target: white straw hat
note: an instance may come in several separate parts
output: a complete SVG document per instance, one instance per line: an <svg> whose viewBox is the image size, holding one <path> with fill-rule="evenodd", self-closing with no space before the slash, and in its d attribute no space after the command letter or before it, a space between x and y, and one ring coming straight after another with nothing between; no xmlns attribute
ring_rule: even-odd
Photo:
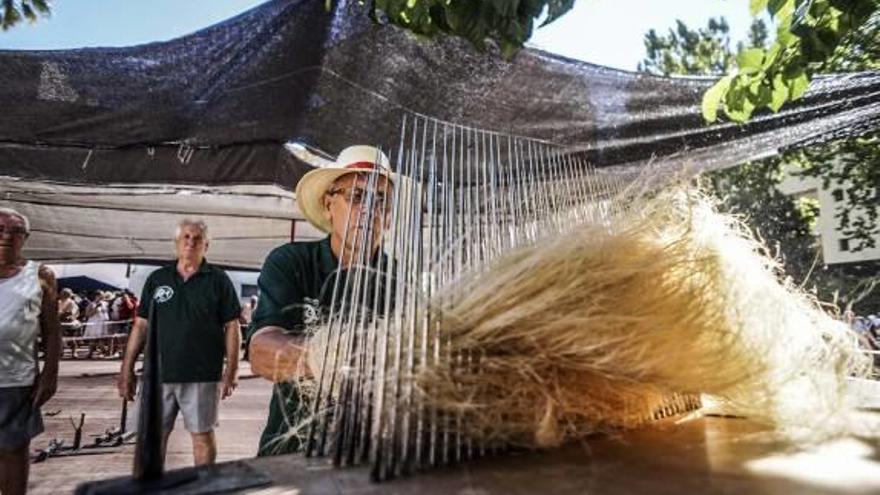
<svg viewBox="0 0 880 495"><path fill-rule="evenodd" d="M303 215L312 225L321 230L329 233L332 229L330 222L324 217L323 197L334 181L347 174L354 173L377 173L388 178L393 183L395 179L395 175L390 168L389 159L381 150L372 146L360 145L354 145L346 148L340 152L335 162L328 166L312 170L303 176L296 186L295 195L299 209Z"/></svg>

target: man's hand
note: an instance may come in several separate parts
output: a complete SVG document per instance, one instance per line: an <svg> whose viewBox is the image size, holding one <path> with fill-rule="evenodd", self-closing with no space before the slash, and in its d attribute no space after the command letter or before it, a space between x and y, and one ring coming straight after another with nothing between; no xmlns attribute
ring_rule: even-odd
<svg viewBox="0 0 880 495"><path fill-rule="evenodd" d="M251 337L250 346L250 362L252 371L262 377L277 383L289 381L298 378L311 378L311 372L305 358L306 350L303 337L288 334L282 327L268 326L260 329Z"/></svg>
<svg viewBox="0 0 880 495"><path fill-rule="evenodd" d="M117 379L117 388L120 397L128 401L134 400L137 381L135 374L131 371L121 371Z"/></svg>
<svg viewBox="0 0 880 495"><path fill-rule="evenodd" d="M220 384L221 390L221 398L224 399L231 396L238 384L237 371L227 369L223 376Z"/></svg>
<svg viewBox="0 0 880 495"><path fill-rule="evenodd" d="M40 373L40 374L35 381L32 393L32 401L34 408L38 408L45 404L55 393L57 389L57 374L53 373Z"/></svg>
<svg viewBox="0 0 880 495"><path fill-rule="evenodd" d="M134 399L137 381L134 371L135 364L138 357L144 349L146 341L146 335L148 323L146 319L137 317L127 342L122 364L120 368L120 373L117 379L117 388L120 397L130 401Z"/></svg>

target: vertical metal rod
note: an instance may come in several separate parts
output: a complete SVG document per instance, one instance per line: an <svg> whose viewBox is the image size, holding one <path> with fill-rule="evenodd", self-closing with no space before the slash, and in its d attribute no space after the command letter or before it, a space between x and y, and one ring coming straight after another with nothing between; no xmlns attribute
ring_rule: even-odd
<svg viewBox="0 0 880 495"><path fill-rule="evenodd" d="M376 271L373 277L372 308L369 323L369 346L365 360L365 373L362 386L364 396L362 400L367 411L361 425L358 444L359 448L356 458L356 463L362 463L370 460L370 446L373 445L371 434L373 430L374 418L382 415L375 405L382 402L378 395L380 388L377 379L381 372L384 379L384 369L380 371L380 366L384 365L384 360L380 355L384 355L385 350L382 346L383 342L387 343L381 332L381 323L387 320L387 313L380 308L380 302L384 300L388 285L385 281L386 272L390 272L389 259L386 253L386 241L389 236L387 230L389 213L389 194L393 195L393 191L396 186L393 180L389 178L385 180L385 190L378 204L378 210L373 213L380 215L379 224L380 234Z"/></svg>
<svg viewBox="0 0 880 495"><path fill-rule="evenodd" d="M355 226L355 240L353 248L357 248L357 253L353 253L349 258L347 267L346 286L351 286L351 290L347 295L348 306L343 315L346 321L345 342L341 347L343 353L339 363L346 363L341 368L340 378L337 382L337 393L330 396L336 398L333 410L333 455L334 464L341 465L345 459L343 458L348 430L346 426L354 413L352 403L354 372L353 359L359 335L356 330L356 323L362 309L358 303L361 290L365 253L369 244L368 235L369 230L368 219L364 217L369 215L362 203L358 210ZM354 199L349 201L349 211L353 208ZM360 181L359 175L354 184L357 185ZM354 272L354 281L349 284ZM344 262L345 258L341 258L340 263Z"/></svg>
<svg viewBox="0 0 880 495"><path fill-rule="evenodd" d="M456 220L458 236L460 240L460 245L457 251L456 261L457 261L454 272L457 278L464 270L464 261L467 239L465 233L466 212L465 207L465 197L468 185L465 175L465 152L466 148L465 129L460 127L459 151L458 163L459 173L458 204ZM456 412L455 458L455 462L461 462L463 449L463 437L462 433L463 419L463 414L460 410ZM454 355L450 355L450 359L456 368L460 368L461 364L461 357L457 350Z"/></svg>
<svg viewBox="0 0 880 495"><path fill-rule="evenodd" d="M339 328L334 317L336 309L339 286L342 270L341 261L347 253L345 252L351 216L351 207L349 203L347 211L340 255L335 273L331 296L331 301L327 323L326 339L323 344L323 353L316 392L311 410L311 419L306 443L305 456L311 456L316 454L320 456L324 456L324 444L323 439L326 434L326 410L322 409L322 404L327 405L332 399L324 384L328 368L332 377L336 375L335 360L333 365L329 364L329 356L335 328L338 332ZM317 442L318 435L322 438L321 442ZM328 377L332 383L334 378Z"/></svg>
<svg viewBox="0 0 880 495"><path fill-rule="evenodd" d="M402 203L402 209L398 226L400 243L399 247L401 256L398 267L394 328L395 337L393 389L389 409L387 456L383 477L387 478L398 473L398 468L401 458L400 448L404 434L400 419L406 412L400 410L402 382L402 363L405 358L403 346L406 335L405 320L410 309L407 303L407 294L411 289L409 280L411 251L408 241L414 198L418 194L419 178L415 176L411 144L408 149L405 145L401 151L401 156L405 157L405 175L409 177L413 186ZM411 132L413 142L416 138L418 127L418 121L414 119Z"/></svg>
<svg viewBox="0 0 880 495"><path fill-rule="evenodd" d="M380 348L379 376L377 380L377 403L375 407L376 413L373 419L371 455L372 468L371 475L374 480L380 481L387 478L389 461L389 441L386 433L394 420L395 402L386 400L388 346L389 328L400 329L392 325L392 301L394 301L395 314L400 305L395 302L400 290L399 284L401 265L398 260L398 237L403 195L409 179L405 172L404 145L406 138L406 114L403 114L397 158L397 181L394 186L391 214L391 252L389 256L390 264L386 278L386 289L384 305L382 328L383 343Z"/></svg>
<svg viewBox="0 0 880 495"><path fill-rule="evenodd" d="M427 359L427 311L425 291L425 276L431 273L425 268L425 263L430 257L425 256L424 234L426 226L422 204L420 199L413 231L414 235L413 242L417 250L417 255L414 260L414 283L412 323L413 333L418 340L412 339L412 353L408 380L410 408L414 411L415 420L413 425L414 449L409 469L420 467L424 453L425 411L421 398L416 396L416 391L413 382L417 369L424 369ZM419 157L420 171L419 176L424 185L425 199L429 200L428 207L433 199L433 191L434 183L433 164L427 164L428 126L427 118L424 123ZM430 167L426 172L425 167Z"/></svg>
<svg viewBox="0 0 880 495"><path fill-rule="evenodd" d="M374 258L373 239L376 234L375 202L379 173L370 173L365 177L367 182L359 208L361 241L359 245L357 264L349 267L355 269L354 290L352 294L351 315L349 326L350 335L347 361L351 376L347 378L344 384L344 411L337 422L340 426L337 430L337 446L336 459L344 465L354 465L357 446L357 435L364 411L362 403L364 368L366 360L367 344L368 297L369 293L367 285ZM359 185L363 176L358 174L355 185ZM379 162L379 157L375 156L374 163Z"/></svg>
<svg viewBox="0 0 880 495"><path fill-rule="evenodd" d="M422 267L426 282L424 301L432 301L436 282L435 246L436 240L435 231L439 226L439 216L437 204L438 180L437 140L438 130L438 122L434 119L431 140L430 164L427 194L427 222L423 222L427 230L426 250L424 258L426 265ZM422 434L427 437L428 445L424 457L420 457L420 463L434 466L436 462L436 452L437 418L434 407L430 407L422 401L421 408L425 417L427 432ZM423 336L421 369L422 373L426 372L430 364L429 359L429 349L433 348L435 342L434 338L435 334L433 326L435 320L433 316L434 309L423 303L423 321L424 329Z"/></svg>
<svg viewBox="0 0 880 495"><path fill-rule="evenodd" d="M454 227L457 216L455 197L459 188L455 172L455 153L458 134L455 126L447 126L443 131L451 135L451 149L447 149L446 144L447 140L444 138L444 181L446 188L444 207L448 210L445 215L444 230L444 239L449 239L448 255L444 257L444 284L448 284L452 280L455 267L455 250L459 243ZM445 413L443 417L444 423L442 465L448 465L451 460L450 456L453 445L450 429L452 428L452 416ZM449 337L443 339L444 351L441 355L450 363L452 362L451 353L451 343ZM447 294L447 298L443 302L444 306L448 303L451 296Z"/></svg>
<svg viewBox="0 0 880 495"><path fill-rule="evenodd" d="M502 198L499 193L498 160L497 148L498 136L495 134L489 134L488 145L488 172L491 203L490 222L493 227L493 236L494 240L493 253L493 259L504 252L504 248L502 232L504 232L504 220L499 214L502 202Z"/></svg>
<svg viewBox="0 0 880 495"><path fill-rule="evenodd" d="M516 166L515 155L512 145L512 140L509 136L505 136L507 144L507 163L505 164L506 174L506 195L508 202L508 230L509 238L508 247L513 248L517 246L520 237L518 231L517 220L523 217L519 213L520 204L517 202L516 193L516 187L515 170Z"/></svg>
<svg viewBox="0 0 880 495"><path fill-rule="evenodd" d="M333 358L328 367L331 371L326 392L323 411L325 412L321 419L317 442L317 455L322 456L326 455L327 438L330 433L329 428L333 419L339 415L340 402L339 398L338 385L341 380L336 378L341 374L340 363L345 361L346 356L341 352L348 347L343 344L343 339L350 336L344 335L343 326L350 316L350 308L347 304L349 300L352 282L346 266L346 260L351 264L354 253L347 252L349 228L352 217L352 204L348 203L343 241L337 261L337 276L341 278L343 271L346 275L343 280L342 292L335 301L339 307L336 318L328 320L328 330L331 336L336 336L336 345L330 340L329 346L333 348ZM355 238L352 245L357 246L359 237L360 217L355 219ZM327 417L331 410L333 415ZM337 295L333 294L330 299Z"/></svg>
<svg viewBox="0 0 880 495"><path fill-rule="evenodd" d="M479 247L479 240L474 232L473 226L478 220L476 216L476 198L478 182L475 180L476 170L477 148L474 129L468 128L467 160L465 164L467 170L468 192L465 217L466 217L465 227L467 232L466 236L468 240L469 254L469 271L476 272L480 270ZM466 460L470 460L473 456L473 443L471 435L465 434L465 450L464 455ZM470 370L472 362L470 353L466 352L461 358L464 365Z"/></svg>
<svg viewBox="0 0 880 495"><path fill-rule="evenodd" d="M404 347L401 366L398 370L400 382L398 445L398 461L393 472L397 475L408 473L411 467L413 425L412 390L411 375L414 364L415 326L416 299L418 288L417 262L420 255L419 244L415 240L419 234L421 209L421 197L424 180L422 164L418 159L419 141L419 133L414 130L412 142L409 152L412 173L420 188L411 196L406 219L405 232L407 259L405 276L407 291L403 299L406 309L403 324ZM421 122L423 134L426 123L422 117ZM419 171L415 170L418 165Z"/></svg>

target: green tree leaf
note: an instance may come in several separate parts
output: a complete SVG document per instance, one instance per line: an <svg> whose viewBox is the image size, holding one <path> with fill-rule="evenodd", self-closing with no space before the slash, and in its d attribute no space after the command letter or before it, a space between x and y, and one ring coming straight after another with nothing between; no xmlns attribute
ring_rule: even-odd
<svg viewBox="0 0 880 495"><path fill-rule="evenodd" d="M771 93L771 99L768 105L773 112L778 112L782 106L789 98L789 90L787 85L781 75L777 74L774 78Z"/></svg>
<svg viewBox="0 0 880 495"><path fill-rule="evenodd" d="M741 73L752 73L760 71L762 67L762 63L764 59L764 50L760 48L750 48L741 51L736 58L738 68Z"/></svg>
<svg viewBox="0 0 880 495"><path fill-rule="evenodd" d="M768 11L772 17L779 16L780 14L784 15L793 12L795 7L795 0L770 0L767 4Z"/></svg>
<svg viewBox="0 0 880 495"><path fill-rule="evenodd" d="M704 93L701 106L703 118L708 122L715 122L717 119L718 108L732 81L733 76L725 76L720 79L708 90Z"/></svg>
<svg viewBox="0 0 880 495"><path fill-rule="evenodd" d="M758 16L761 11L767 8L768 0L750 0L750 16L754 17Z"/></svg>
<svg viewBox="0 0 880 495"><path fill-rule="evenodd" d="M791 79L787 82L789 94L789 99L793 101L802 97L809 87L810 79L805 73L801 73L801 74Z"/></svg>

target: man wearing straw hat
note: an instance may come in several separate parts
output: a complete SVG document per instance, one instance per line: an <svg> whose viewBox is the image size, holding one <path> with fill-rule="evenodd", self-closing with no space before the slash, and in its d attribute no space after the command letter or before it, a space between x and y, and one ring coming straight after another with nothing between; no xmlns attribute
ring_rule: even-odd
<svg viewBox="0 0 880 495"><path fill-rule="evenodd" d="M329 312L334 300L334 293L339 296L345 275L351 267L363 264L387 267L387 258L379 249L383 233L387 228L395 177L390 168L388 158L378 148L360 145L344 148L333 165L309 171L296 186L296 200L302 215L314 226L329 235L322 240L314 242L293 242L274 249L264 262L259 279L260 302L253 316L249 348L251 365L254 372L276 383L266 427L260 440L259 456L297 452L303 447L298 437L307 433L308 404L301 403L295 379L310 379L312 371L305 365L303 333L307 324L317 322L320 314Z"/></svg>

